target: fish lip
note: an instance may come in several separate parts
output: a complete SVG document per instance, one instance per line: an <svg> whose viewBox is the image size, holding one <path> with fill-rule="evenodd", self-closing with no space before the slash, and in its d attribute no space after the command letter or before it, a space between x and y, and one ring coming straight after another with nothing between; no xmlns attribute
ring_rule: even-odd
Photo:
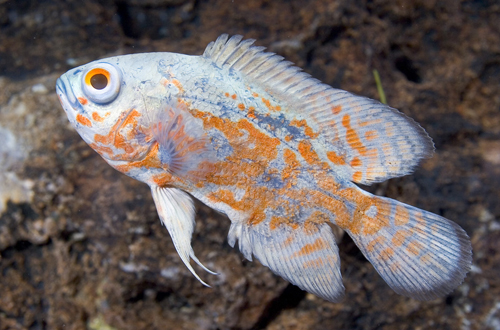
<svg viewBox="0 0 500 330"><path fill-rule="evenodd" d="M57 79L56 84L56 92L61 104L67 115L70 122L73 124L76 122L76 114L83 109L82 108L76 97L66 76L67 75L63 75Z"/></svg>

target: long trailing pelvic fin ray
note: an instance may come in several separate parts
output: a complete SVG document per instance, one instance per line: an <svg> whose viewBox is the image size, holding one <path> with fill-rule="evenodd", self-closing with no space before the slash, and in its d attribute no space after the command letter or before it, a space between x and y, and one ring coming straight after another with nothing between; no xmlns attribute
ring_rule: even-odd
<svg viewBox="0 0 500 330"><path fill-rule="evenodd" d="M211 287L201 279L190 264L191 257L198 265L211 274L218 275L203 265L195 255L191 245L191 239L194 228L194 223L195 211L193 201L189 195L180 189L174 188L163 188L156 186L151 187L152 194L160 219L169 232L175 247L181 259L193 275L205 286Z"/></svg>

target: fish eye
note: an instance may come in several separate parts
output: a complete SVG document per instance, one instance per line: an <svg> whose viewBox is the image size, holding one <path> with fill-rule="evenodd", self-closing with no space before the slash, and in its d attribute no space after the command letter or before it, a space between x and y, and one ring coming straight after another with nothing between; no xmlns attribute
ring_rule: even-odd
<svg viewBox="0 0 500 330"><path fill-rule="evenodd" d="M92 102L100 104L105 104L111 102L118 96L120 89L122 79L120 70L116 67L108 63L96 63L90 67L84 72L82 84L84 93Z"/></svg>

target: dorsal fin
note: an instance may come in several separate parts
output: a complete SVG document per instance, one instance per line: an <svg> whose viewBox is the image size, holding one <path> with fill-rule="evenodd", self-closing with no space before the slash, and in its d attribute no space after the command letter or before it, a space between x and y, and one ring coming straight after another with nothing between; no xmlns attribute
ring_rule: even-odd
<svg viewBox="0 0 500 330"><path fill-rule="evenodd" d="M255 40L251 39L241 41L242 37L238 35L230 38L225 33L207 46L203 56L213 60L220 68L225 67L239 71L249 81L259 85L283 103L282 109L293 119L300 117L319 128L319 138L323 140L321 148L314 144L315 151L322 160L328 162L334 170L354 182L366 184L384 181L390 178L410 174L422 159L430 157L434 149L432 140L425 131L414 121L398 111L377 101L354 95L348 92L333 88L319 81L276 54L264 52L264 47L251 46Z"/></svg>

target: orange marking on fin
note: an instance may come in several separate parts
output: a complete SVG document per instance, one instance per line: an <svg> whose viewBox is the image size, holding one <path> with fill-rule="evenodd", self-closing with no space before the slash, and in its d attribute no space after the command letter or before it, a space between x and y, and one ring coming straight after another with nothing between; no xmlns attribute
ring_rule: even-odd
<svg viewBox="0 0 500 330"><path fill-rule="evenodd" d="M357 157L354 157L351 161L350 165L352 166L350 167L358 167L362 165L362 161Z"/></svg>
<svg viewBox="0 0 500 330"><path fill-rule="evenodd" d="M82 115L78 113L76 117L76 121L83 125L88 127L92 127L92 124L90 120Z"/></svg>
<svg viewBox="0 0 500 330"><path fill-rule="evenodd" d="M382 245L386 242L386 238L382 236L378 236L378 237L371 241L367 244L367 250L370 252L374 252L375 246L378 244Z"/></svg>
<svg viewBox="0 0 500 330"><path fill-rule="evenodd" d="M396 272L400 270L401 264L398 262L396 261L392 263L389 267L392 272Z"/></svg>
<svg viewBox="0 0 500 330"><path fill-rule="evenodd" d="M362 179L362 172L358 171L354 172L352 176L352 180L358 182Z"/></svg>
<svg viewBox="0 0 500 330"><path fill-rule="evenodd" d="M392 122L386 122L385 125L385 130L387 137L393 137L394 135L394 128L395 128Z"/></svg>
<svg viewBox="0 0 500 330"><path fill-rule="evenodd" d="M324 263L322 259L323 258L319 258L312 260L308 260L304 262L303 262L302 266L305 268L318 268L323 267Z"/></svg>
<svg viewBox="0 0 500 330"><path fill-rule="evenodd" d="M296 257L305 256L324 249L328 246L321 237L320 237L316 239L314 243L305 245L297 252L292 255L292 258Z"/></svg>
<svg viewBox="0 0 500 330"><path fill-rule="evenodd" d="M285 140L286 142L290 142L293 138L293 136L291 135L287 135L286 137L285 135Z"/></svg>
<svg viewBox="0 0 500 330"><path fill-rule="evenodd" d="M418 256L420 253L423 247L422 243L421 243L417 241L413 241L409 243L407 247L407 251L411 254Z"/></svg>
<svg viewBox="0 0 500 330"><path fill-rule="evenodd" d="M333 106L331 109L332 113L335 115L339 114L341 112L342 108L342 106L340 105L335 105L337 106Z"/></svg>
<svg viewBox="0 0 500 330"><path fill-rule="evenodd" d="M333 151L328 151L327 154L328 159L334 164L337 165L344 165L346 164L344 158L340 156L339 156Z"/></svg>
<svg viewBox="0 0 500 330"><path fill-rule="evenodd" d="M440 227L438 224L435 224L431 225L431 232L433 235L437 235L439 233Z"/></svg>
<svg viewBox="0 0 500 330"><path fill-rule="evenodd" d="M388 247L386 248L380 252L380 258L385 261L390 260L390 259L394 254L394 250L390 247Z"/></svg>
<svg viewBox="0 0 500 330"><path fill-rule="evenodd" d="M273 216L270 221L269 226L271 230L274 230L283 225L287 225L291 227L294 230L298 229L299 225L297 223L293 223L290 219L285 217L281 217Z"/></svg>
<svg viewBox="0 0 500 330"><path fill-rule="evenodd" d="M230 94L226 92L224 95L227 97L231 96L230 95Z"/></svg>
<svg viewBox="0 0 500 330"><path fill-rule="evenodd" d="M358 151L361 155L365 155L367 151L366 147L363 145L356 131L351 127L350 120L350 116L348 115L344 115L342 119L342 124L346 129L346 139L351 148Z"/></svg>
<svg viewBox="0 0 500 330"><path fill-rule="evenodd" d="M424 255L420 257L420 262L427 265L431 263L432 258L432 254L428 253L424 254Z"/></svg>
<svg viewBox="0 0 500 330"><path fill-rule="evenodd" d="M86 98L82 97L79 97L77 98L80 104L85 105L89 102L88 101Z"/></svg>
<svg viewBox="0 0 500 330"><path fill-rule="evenodd" d="M292 244L293 240L294 240L294 236L292 235L290 235L285 241L283 244L283 247L287 247Z"/></svg>
<svg viewBox="0 0 500 330"><path fill-rule="evenodd" d="M260 95L257 93L253 92L252 95L252 96L256 98Z"/></svg>
<svg viewBox="0 0 500 330"><path fill-rule="evenodd" d="M238 107L240 110L244 110L245 109L245 105L243 103L239 103L238 106Z"/></svg>
<svg viewBox="0 0 500 330"><path fill-rule="evenodd" d="M234 100L238 97L236 96L238 95L234 94L230 96L232 97L231 98Z"/></svg>
<svg viewBox="0 0 500 330"><path fill-rule="evenodd" d="M377 131L373 130L370 130L365 132L365 136L366 140L371 141L377 138L378 138L378 134Z"/></svg>
<svg viewBox="0 0 500 330"><path fill-rule="evenodd" d="M404 206L400 205L396 205L395 218L395 220L394 221L396 226L402 226L408 223L410 219L409 213L408 209Z"/></svg>
<svg viewBox="0 0 500 330"><path fill-rule="evenodd" d="M382 123L383 120L381 119L373 119L375 120L367 121L359 121L358 124L360 127L364 127L370 125L376 125Z"/></svg>
<svg viewBox="0 0 500 330"><path fill-rule="evenodd" d="M406 230L401 229L401 230L396 231L396 232L393 236L391 241L394 246L399 247L403 245L405 243L406 239L412 235L412 233Z"/></svg>

